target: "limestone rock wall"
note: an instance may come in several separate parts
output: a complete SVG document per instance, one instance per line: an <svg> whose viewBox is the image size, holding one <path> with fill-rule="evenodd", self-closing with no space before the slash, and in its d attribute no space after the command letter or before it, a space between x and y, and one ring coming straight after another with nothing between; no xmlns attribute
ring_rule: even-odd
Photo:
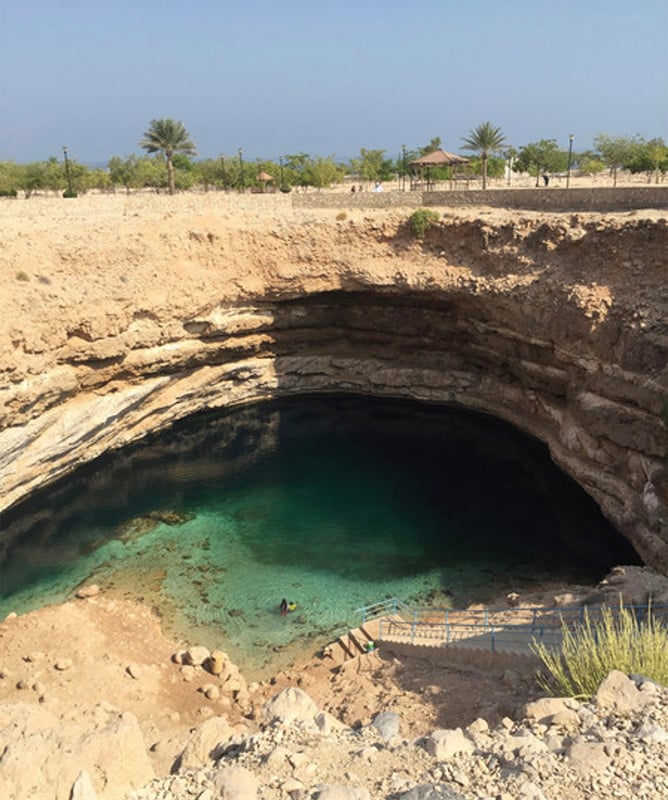
<svg viewBox="0 0 668 800"><path fill-rule="evenodd" d="M145 216L117 225L94 219L95 236L85 236L87 219L60 248L57 228L44 228L38 255L49 261L26 289L24 313L4 321L7 338L1 357L0 481L3 508L83 463L197 411L310 392L350 392L458 404L498 416L547 443L555 461L593 496L607 516L651 566L668 573L665 446L666 289L664 285L667 227L664 219L610 220L574 216L545 218L507 214L496 219L447 215L422 243L409 237L403 216L396 212L358 219L268 219L265 226L245 217L222 219L196 211L179 220L159 209L148 224ZM4 256L31 265L35 258L18 236ZM86 287L73 299L53 285L75 279Z"/></svg>

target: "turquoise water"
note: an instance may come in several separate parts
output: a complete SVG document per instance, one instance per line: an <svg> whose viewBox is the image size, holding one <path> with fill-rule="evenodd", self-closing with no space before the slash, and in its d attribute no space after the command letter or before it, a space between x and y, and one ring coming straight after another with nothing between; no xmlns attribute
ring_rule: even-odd
<svg viewBox="0 0 668 800"><path fill-rule="evenodd" d="M190 420L133 448L100 461L28 501L4 517L0 574L0 615L63 600L82 582L97 582L108 592L144 600L159 609L168 632L189 642L225 649L250 675L266 674L303 651L322 646L356 618L354 609L393 595L413 604L456 605L553 580L596 581L611 564L634 558L600 515L591 501L553 466L542 447L489 417L411 403L340 397L288 400ZM277 609L282 598L298 603L296 611L283 617ZM576 551L565 545L564 538L580 545Z"/></svg>

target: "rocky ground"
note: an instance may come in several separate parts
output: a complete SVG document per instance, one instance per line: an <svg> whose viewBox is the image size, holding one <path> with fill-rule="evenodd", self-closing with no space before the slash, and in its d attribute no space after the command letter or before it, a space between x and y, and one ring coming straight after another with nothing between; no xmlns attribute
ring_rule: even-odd
<svg viewBox="0 0 668 800"><path fill-rule="evenodd" d="M386 646L334 669L326 657L318 654L262 682L248 684L225 655L164 638L157 615L141 604L117 599L91 590L65 604L6 619L0 626L0 780L5 800L125 800L191 798L363 800L367 798L426 800L430 798L583 800L587 798L668 797L668 690L640 678L630 681L622 677L593 703L542 701L527 708L526 703L543 695L534 682L532 666L461 668L419 652ZM596 595L624 590L626 600L665 596L665 580L642 568L613 572Z"/></svg>

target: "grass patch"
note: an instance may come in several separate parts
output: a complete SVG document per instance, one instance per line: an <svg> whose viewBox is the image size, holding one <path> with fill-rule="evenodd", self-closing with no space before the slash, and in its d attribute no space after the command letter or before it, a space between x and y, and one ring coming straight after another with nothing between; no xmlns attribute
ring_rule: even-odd
<svg viewBox="0 0 668 800"><path fill-rule="evenodd" d="M621 606L615 615L610 608L604 608L599 619L593 622L585 608L583 625L570 629L562 620L562 644L558 651L549 651L543 643L534 641L531 649L539 656L548 674L541 674L538 679L540 686L551 695L589 699L597 690L599 685L611 670L618 670L626 674L641 674L662 685L668 685L668 627L653 615L650 606L643 620L638 619L633 611Z"/></svg>
<svg viewBox="0 0 668 800"><path fill-rule="evenodd" d="M409 226L414 236L419 239L423 238L427 230L439 221L439 217L438 213L430 209L420 208L411 214L408 220Z"/></svg>

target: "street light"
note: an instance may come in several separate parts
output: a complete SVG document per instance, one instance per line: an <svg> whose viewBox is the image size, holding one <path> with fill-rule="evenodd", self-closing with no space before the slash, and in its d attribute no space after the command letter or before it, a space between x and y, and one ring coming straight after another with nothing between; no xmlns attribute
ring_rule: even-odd
<svg viewBox="0 0 668 800"><path fill-rule="evenodd" d="M67 147L63 146L62 148L64 156L65 169L66 177L68 188L66 197L74 197L75 195L72 185L70 167L68 158Z"/></svg>
<svg viewBox="0 0 668 800"><path fill-rule="evenodd" d="M405 143L402 147L402 191L405 191L406 163L406 147Z"/></svg>
<svg viewBox="0 0 668 800"><path fill-rule="evenodd" d="M238 151L240 166L240 192L244 193L244 169L242 152L242 148L239 148Z"/></svg>
<svg viewBox="0 0 668 800"><path fill-rule="evenodd" d="M566 188L568 189L570 185L570 180L572 160L572 150L574 137L572 133L569 137L569 149L568 158L567 175L567 179Z"/></svg>

